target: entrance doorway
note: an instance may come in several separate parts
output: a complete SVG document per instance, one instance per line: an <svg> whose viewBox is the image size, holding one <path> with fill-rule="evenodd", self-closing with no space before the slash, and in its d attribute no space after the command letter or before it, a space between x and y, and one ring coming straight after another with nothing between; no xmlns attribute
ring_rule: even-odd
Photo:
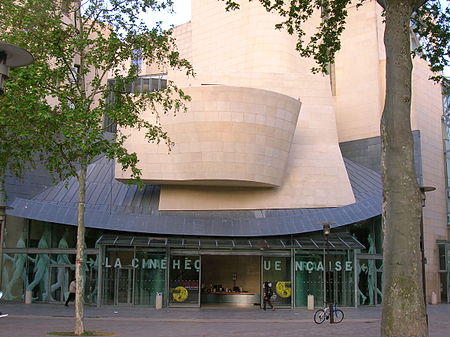
<svg viewBox="0 0 450 337"><path fill-rule="evenodd" d="M103 297L104 295L103 304L122 305L129 305L134 304L133 299L133 285L134 269L132 265L132 261L134 257L134 250L127 248L113 248L107 251L105 261L103 272Z"/></svg>
<svg viewBox="0 0 450 337"><path fill-rule="evenodd" d="M129 305L133 304L133 299L132 295L133 287L133 268L116 268L114 269L108 269L104 276L105 278L105 287L104 291L106 296L105 297L105 303L115 305Z"/></svg>
<svg viewBox="0 0 450 337"><path fill-rule="evenodd" d="M185 306L198 307L200 304L200 290L201 259L199 255L172 255L170 259L169 280L169 289L170 293L169 298L169 306Z"/></svg>
<svg viewBox="0 0 450 337"><path fill-rule="evenodd" d="M115 291L116 305L124 304L128 305L133 303L132 299L133 279L133 268L119 268L115 270Z"/></svg>
<svg viewBox="0 0 450 337"><path fill-rule="evenodd" d="M261 279L260 256L244 255L203 255L202 260L202 283L201 306L227 306L250 307L259 308L261 295Z"/></svg>

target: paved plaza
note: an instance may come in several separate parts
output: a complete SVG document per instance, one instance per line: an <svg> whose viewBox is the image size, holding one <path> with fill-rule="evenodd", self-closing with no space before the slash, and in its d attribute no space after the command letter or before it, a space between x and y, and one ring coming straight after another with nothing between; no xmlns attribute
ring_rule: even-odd
<svg viewBox="0 0 450 337"><path fill-rule="evenodd" d="M256 309L216 308L167 308L160 310L142 307L122 307L104 306L100 308L85 306L85 326L87 330L95 330L111 332L120 337L210 337L214 336L233 337L239 336L246 337L276 337L301 336L316 337L322 336L345 337L355 337L360 336L375 337L379 336L380 308L343 308L345 315L343 323L332 325L326 322L321 325L316 325L313 321L313 312L305 309L280 309L273 311L265 311ZM1 311L9 313L8 317L0 319L0 337L38 337L47 336L48 331L66 331L73 330L73 316L74 308L73 303L68 307L57 304L35 304L27 305L23 304L1 303ZM435 305L428 307L430 326L430 337L444 337L449 336L450 326L450 305Z"/></svg>

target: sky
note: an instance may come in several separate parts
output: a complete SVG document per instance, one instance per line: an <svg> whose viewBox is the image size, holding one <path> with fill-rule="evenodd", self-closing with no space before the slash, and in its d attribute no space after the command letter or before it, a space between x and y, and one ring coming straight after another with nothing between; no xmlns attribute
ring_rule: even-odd
<svg viewBox="0 0 450 337"><path fill-rule="evenodd" d="M162 27L166 29L173 25L178 25L187 22L191 19L191 0L173 0L174 4L173 8L175 13L171 14L163 11L161 12L154 12L150 13L143 19L151 25L158 21L162 21Z"/></svg>
<svg viewBox="0 0 450 337"><path fill-rule="evenodd" d="M166 29L173 25L175 26L187 22L191 19L191 0L174 0L174 13L171 14L166 12L152 13L148 13L146 20L149 24L153 24L156 22L161 21L163 22L162 26ZM442 0L441 2L444 8L449 5L449 0ZM450 76L450 67L447 67L444 71L445 76Z"/></svg>

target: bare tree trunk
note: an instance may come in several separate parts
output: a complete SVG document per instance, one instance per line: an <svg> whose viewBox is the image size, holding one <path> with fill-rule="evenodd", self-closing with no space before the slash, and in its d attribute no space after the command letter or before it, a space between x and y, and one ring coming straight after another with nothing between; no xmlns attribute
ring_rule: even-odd
<svg viewBox="0 0 450 337"><path fill-rule="evenodd" d="M84 257L85 235L84 217L85 213L85 199L86 183L87 167L84 163L81 167L78 178L79 184L79 198L78 205L77 224L78 228L77 233L77 239L76 270L76 285L75 308L75 335L80 335L84 333Z"/></svg>
<svg viewBox="0 0 450 337"><path fill-rule="evenodd" d="M382 337L415 336L428 336L422 286L420 238L421 196L416 177L413 154L413 142L410 123L412 62L410 52L410 20L414 0L387 0L386 5L386 29L384 35L386 51L386 99L381 123L382 155L381 163L384 188L383 199L384 251L384 291L381 328Z"/></svg>
<svg viewBox="0 0 450 337"><path fill-rule="evenodd" d="M76 285L75 308L75 335L80 335L84 333L84 284L85 280L84 269L84 261L85 257L84 253L85 241L85 224L84 226L85 208L86 180L87 172L87 164L85 160L81 160L81 165L78 177L79 187L79 195L77 221L77 240L76 271ZM81 102L85 102L86 94L85 82L84 55L83 47L78 50L79 62L79 71L76 75L81 97ZM78 34L83 35L83 21L81 13L81 0L76 0L76 9L74 19L75 26L78 28ZM86 113L88 113L90 109L85 109Z"/></svg>

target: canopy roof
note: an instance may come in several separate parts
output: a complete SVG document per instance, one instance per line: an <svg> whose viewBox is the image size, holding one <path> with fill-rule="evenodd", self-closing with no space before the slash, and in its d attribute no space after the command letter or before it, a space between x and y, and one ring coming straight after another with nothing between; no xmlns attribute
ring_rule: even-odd
<svg viewBox="0 0 450 337"><path fill-rule="evenodd" d="M117 246L130 246L160 248L194 248L219 249L223 248L228 249L285 249L289 248L308 249L323 249L327 248L327 242L322 237L283 237L275 238L271 237L259 238L219 238L210 238L198 237L194 238L170 237L123 236L121 235L102 235L96 243L100 245ZM366 249L355 237L345 233L331 234L328 241L328 248L333 249Z"/></svg>

